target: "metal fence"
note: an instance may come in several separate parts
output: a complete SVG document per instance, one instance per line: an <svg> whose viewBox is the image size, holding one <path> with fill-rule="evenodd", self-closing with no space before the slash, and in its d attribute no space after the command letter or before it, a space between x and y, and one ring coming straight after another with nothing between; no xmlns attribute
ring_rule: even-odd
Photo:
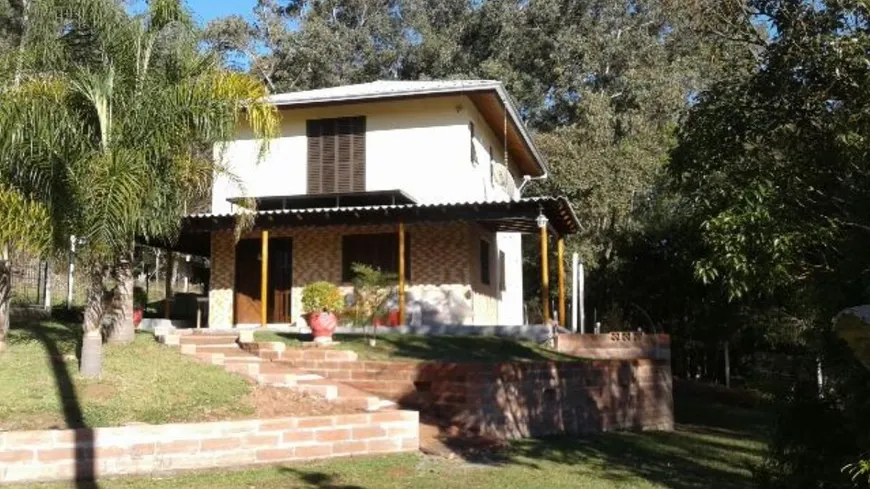
<svg viewBox="0 0 870 489"><path fill-rule="evenodd" d="M46 260L19 253L11 256L12 289L12 305L18 307L48 307L66 305L74 307L84 305L86 298L86 281L78 266L72 266L72 274L69 258L62 260ZM172 293L181 292L202 293L206 290L207 274L202 274L202 263L192 262L181 257L172 271L173 277L171 288ZM148 256L136 255L143 259L137 263L135 285L147 291L149 303L160 301L166 297L165 288L165 270L155 272L155 266L160 266L159 262L149 265Z"/></svg>

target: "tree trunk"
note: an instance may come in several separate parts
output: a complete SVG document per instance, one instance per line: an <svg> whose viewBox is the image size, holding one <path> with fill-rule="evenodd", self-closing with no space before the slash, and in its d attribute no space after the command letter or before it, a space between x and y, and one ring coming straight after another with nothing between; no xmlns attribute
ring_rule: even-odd
<svg viewBox="0 0 870 489"><path fill-rule="evenodd" d="M113 303L112 322L107 335L107 339L109 343L130 344L135 338L135 326L133 320L133 290L134 286L133 265L132 259L128 255L114 268L114 276L116 280Z"/></svg>
<svg viewBox="0 0 870 489"><path fill-rule="evenodd" d="M11 283L11 268L9 260L9 253L8 246L4 245L0 251L0 280L0 354L6 347L6 337L9 329L10 321Z"/></svg>
<svg viewBox="0 0 870 489"><path fill-rule="evenodd" d="M727 388L731 388L731 372L730 353L729 342L725 340L724 345L724 350L725 372L725 384Z"/></svg>
<svg viewBox="0 0 870 489"><path fill-rule="evenodd" d="M95 378L101 376L102 342L101 325L104 307L103 296L104 287L103 282L104 274L101 268L95 267L89 270L86 303L84 313L82 346L80 368L80 373L85 377Z"/></svg>

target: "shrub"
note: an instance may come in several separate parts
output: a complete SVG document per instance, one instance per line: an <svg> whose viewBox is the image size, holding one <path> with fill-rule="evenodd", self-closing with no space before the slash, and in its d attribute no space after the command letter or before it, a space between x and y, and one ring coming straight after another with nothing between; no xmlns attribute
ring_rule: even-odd
<svg viewBox="0 0 870 489"><path fill-rule="evenodd" d="M133 298L134 308L146 309L148 304L148 297L146 292L143 287L135 286L133 292Z"/></svg>
<svg viewBox="0 0 870 489"><path fill-rule="evenodd" d="M386 304L392 292L392 288L397 279L395 274L383 272L379 269L363 264L355 263L351 266L354 274L355 315L358 321L373 322L375 318L386 314Z"/></svg>
<svg viewBox="0 0 870 489"><path fill-rule="evenodd" d="M344 309L344 302L339 291L337 286L329 282L321 281L308 284L304 287L302 293L302 305L305 313L328 312L336 312Z"/></svg>

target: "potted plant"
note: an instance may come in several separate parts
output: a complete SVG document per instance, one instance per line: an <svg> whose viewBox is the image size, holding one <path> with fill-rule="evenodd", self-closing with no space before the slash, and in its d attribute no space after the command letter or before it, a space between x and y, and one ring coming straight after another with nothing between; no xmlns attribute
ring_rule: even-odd
<svg viewBox="0 0 870 489"><path fill-rule="evenodd" d="M147 300L148 300L146 291L142 288L137 286L138 287L134 287L133 296L134 307L133 312L133 322L135 327L138 327L144 316L144 311L147 306Z"/></svg>
<svg viewBox="0 0 870 489"><path fill-rule="evenodd" d="M373 324L374 337L368 340L371 347L376 346L377 336L377 327L385 324L390 324L390 313L386 308L389 299L392 292L392 287L396 280L396 275L383 272L379 269L364 264L354 263L351 268L354 273L354 294L356 298L356 306L358 319ZM398 314L396 314L396 323L398 323ZM366 332L364 323L364 334Z"/></svg>
<svg viewBox="0 0 870 489"><path fill-rule="evenodd" d="M337 324L336 312L341 310L345 305L337 286L329 282L319 281L308 284L304 287L302 293L302 302L303 310L308 315L306 319L312 331L315 342L326 343L331 342L333 334Z"/></svg>

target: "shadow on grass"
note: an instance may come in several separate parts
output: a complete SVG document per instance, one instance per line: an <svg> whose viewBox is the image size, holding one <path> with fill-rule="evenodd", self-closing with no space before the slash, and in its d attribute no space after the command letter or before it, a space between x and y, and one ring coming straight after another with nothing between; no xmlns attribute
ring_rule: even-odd
<svg viewBox="0 0 870 489"><path fill-rule="evenodd" d="M689 425L679 424L675 432L606 433L581 437L557 436L511 442L508 448L500 451L466 454L462 457L472 463L500 466L516 465L546 471L549 464L576 467L578 478L592 476L628 484L637 477L671 489L692 489L710 487L725 489L746 489L754 487L753 473L764 454L763 437L770 420L762 411L710 404L682 408L680 421L689 421ZM703 407L703 412L694 410Z"/></svg>
<svg viewBox="0 0 870 489"><path fill-rule="evenodd" d="M357 485L351 485L343 484L336 480L336 476L322 472L306 471L300 469L289 467L283 467L279 470L282 474L286 474L306 483L310 486L317 489L365 489Z"/></svg>
<svg viewBox="0 0 870 489"><path fill-rule="evenodd" d="M576 361L578 358L537 347L530 343L495 337L443 336L421 336L406 334L387 333L377 335L377 347L370 347L365 336L341 334L334 336L334 340L341 343L338 348L357 351L362 357L403 360L459 362L538 361ZM290 344L312 340L311 335L276 332L271 334Z"/></svg>
<svg viewBox="0 0 870 489"><path fill-rule="evenodd" d="M75 449L74 462L75 488L80 489L98 489L98 485L94 480L95 472L94 430L87 426L72 377L67 367L65 352L68 343L80 341L80 336L73 327L61 326L49 326L39 323L32 323L21 329L16 335L19 341L24 341L28 335L42 344L47 354L54 376L58 396L61 401L64 417L67 427L74 430L74 443ZM75 350L78 358L80 347L78 343Z"/></svg>

